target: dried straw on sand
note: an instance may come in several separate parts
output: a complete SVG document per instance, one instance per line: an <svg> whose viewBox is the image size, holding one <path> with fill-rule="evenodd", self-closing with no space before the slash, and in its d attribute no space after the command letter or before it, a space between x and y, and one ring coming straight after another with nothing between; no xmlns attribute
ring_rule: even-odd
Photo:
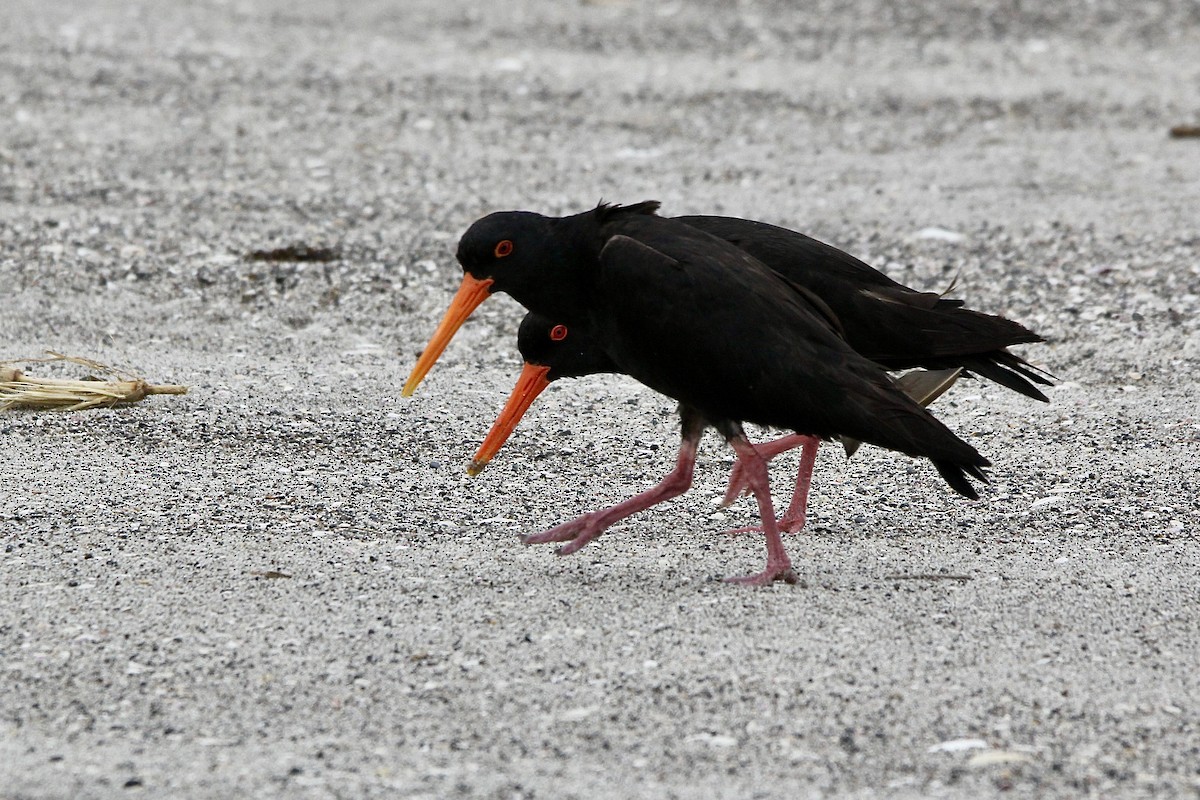
<svg viewBox="0 0 1200 800"><path fill-rule="evenodd" d="M0 411L12 409L51 409L73 411L138 402L153 394L186 394L187 387L179 385L152 385L136 375L89 360L51 352L48 358L20 359L0 362ZM116 376L112 381L90 376L80 380L31 377L13 364L49 363L66 362L77 364L100 373Z"/></svg>

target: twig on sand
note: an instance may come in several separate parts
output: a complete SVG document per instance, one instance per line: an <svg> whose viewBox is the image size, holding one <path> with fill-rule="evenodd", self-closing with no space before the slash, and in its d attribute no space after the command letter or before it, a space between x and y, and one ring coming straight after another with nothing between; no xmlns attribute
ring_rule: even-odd
<svg viewBox="0 0 1200 800"><path fill-rule="evenodd" d="M0 411L13 409L56 410L74 411L139 402L149 395L162 394L180 395L187 393L187 387L180 385L154 385L131 373L86 359L49 351L49 357L0 361ZM106 380L92 376L79 380L31 377L12 364L67 362L77 364L98 372L116 376L117 380Z"/></svg>

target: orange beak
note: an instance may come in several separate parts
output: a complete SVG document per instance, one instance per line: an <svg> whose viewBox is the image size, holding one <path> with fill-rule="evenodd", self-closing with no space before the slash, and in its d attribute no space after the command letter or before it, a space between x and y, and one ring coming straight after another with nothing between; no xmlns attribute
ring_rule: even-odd
<svg viewBox="0 0 1200 800"><path fill-rule="evenodd" d="M472 476L479 474L504 444L534 400L550 383L546 376L551 367L526 363L508 400L484 441L475 455L467 471Z"/></svg>
<svg viewBox="0 0 1200 800"><path fill-rule="evenodd" d="M405 397L410 397L449 343L453 336L470 315L490 294L490 286L494 283L493 279L478 279L466 273L462 282L436 331L409 376L401 394Z"/></svg>

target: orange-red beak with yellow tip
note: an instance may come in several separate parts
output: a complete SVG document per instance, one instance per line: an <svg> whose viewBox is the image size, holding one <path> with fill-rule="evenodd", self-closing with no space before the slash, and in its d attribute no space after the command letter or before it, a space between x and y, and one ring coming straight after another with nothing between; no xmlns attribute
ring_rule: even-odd
<svg viewBox="0 0 1200 800"><path fill-rule="evenodd" d="M550 367L526 363L508 400L484 441L475 455L468 469L468 474L475 476L482 471L507 440L524 414L536 398L551 382L547 377Z"/></svg>
<svg viewBox="0 0 1200 800"><path fill-rule="evenodd" d="M405 397L410 397L441 354L457 331L470 315L489 295L493 279L479 279L465 273L463 280L442 320L409 376L401 394Z"/></svg>

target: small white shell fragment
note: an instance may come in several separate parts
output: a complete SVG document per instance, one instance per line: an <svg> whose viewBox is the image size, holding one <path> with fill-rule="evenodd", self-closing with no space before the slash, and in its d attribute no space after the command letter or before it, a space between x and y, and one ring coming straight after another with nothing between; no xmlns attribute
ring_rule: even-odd
<svg viewBox="0 0 1200 800"><path fill-rule="evenodd" d="M1055 495L1051 496L1043 497L1030 504L1029 510L1033 510L1050 505L1056 504L1062 502L1063 498L1059 495Z"/></svg>
<svg viewBox="0 0 1200 800"><path fill-rule="evenodd" d="M966 240L966 235L961 233L938 227L927 227L921 229L914 234L914 238L924 240L932 240L955 244L960 243Z"/></svg>
<svg viewBox="0 0 1200 800"><path fill-rule="evenodd" d="M560 720L569 722L574 721L580 721L589 717L596 713L601 707L594 705L592 706L580 707L567 710L558 715Z"/></svg>
<svg viewBox="0 0 1200 800"><path fill-rule="evenodd" d="M988 744L983 739L959 739L943 741L928 748L927 753L948 752L959 752L976 749L988 749Z"/></svg>

